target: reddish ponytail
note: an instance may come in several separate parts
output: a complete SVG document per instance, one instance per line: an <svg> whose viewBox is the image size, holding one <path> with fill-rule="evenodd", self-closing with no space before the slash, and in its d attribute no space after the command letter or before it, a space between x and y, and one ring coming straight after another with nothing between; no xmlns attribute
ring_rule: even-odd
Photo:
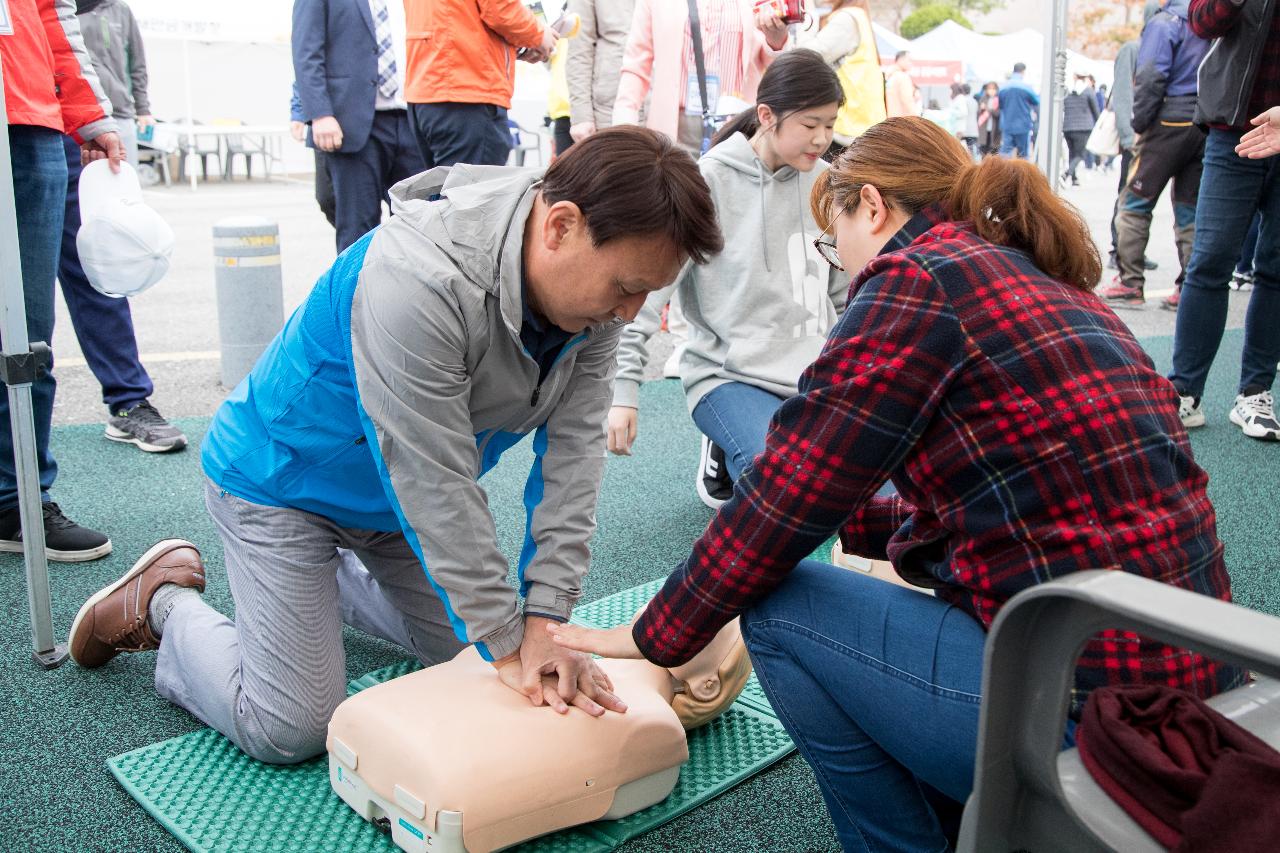
<svg viewBox="0 0 1280 853"><path fill-rule="evenodd" d="M855 140L815 184L811 198L812 211L820 227L826 228L838 210L855 210L862 186L873 185L890 205L913 215L929 204L943 204L955 220L972 222L978 235L989 242L1022 250L1050 277L1087 292L1093 290L1102 272L1100 257L1084 219L1077 210L1055 195L1041 172L1028 161L989 157L975 166L961 143L933 122L917 117L895 117L876 124Z"/></svg>

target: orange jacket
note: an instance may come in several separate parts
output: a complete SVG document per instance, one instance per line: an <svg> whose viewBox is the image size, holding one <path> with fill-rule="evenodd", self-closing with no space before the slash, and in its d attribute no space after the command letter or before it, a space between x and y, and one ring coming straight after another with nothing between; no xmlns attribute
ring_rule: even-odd
<svg viewBox="0 0 1280 853"><path fill-rule="evenodd" d="M543 26L519 0L405 0L406 20L406 72L405 95L408 103L479 103L509 108L513 90L517 47L539 47L543 37Z"/></svg>
<svg viewBox="0 0 1280 853"><path fill-rule="evenodd" d="M14 34L0 37L0 49L8 120L10 124L40 126L74 135L78 141L92 139L105 132L117 129L110 117L110 106L103 95L78 29L73 0L10 0L9 8Z"/></svg>

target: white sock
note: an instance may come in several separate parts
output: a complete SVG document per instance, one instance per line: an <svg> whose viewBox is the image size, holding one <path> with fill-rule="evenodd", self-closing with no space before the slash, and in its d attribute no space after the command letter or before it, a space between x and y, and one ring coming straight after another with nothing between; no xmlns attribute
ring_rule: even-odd
<svg viewBox="0 0 1280 853"><path fill-rule="evenodd" d="M164 624L174 606L186 596L192 596L199 597L199 593L193 588L170 583L166 583L157 588L151 599L148 608L148 623L153 633L158 637L162 636Z"/></svg>

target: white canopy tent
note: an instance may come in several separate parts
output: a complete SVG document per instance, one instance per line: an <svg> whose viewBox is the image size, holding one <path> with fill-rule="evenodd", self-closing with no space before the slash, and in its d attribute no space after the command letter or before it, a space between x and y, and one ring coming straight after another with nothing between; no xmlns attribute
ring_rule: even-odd
<svg viewBox="0 0 1280 853"><path fill-rule="evenodd" d="M1031 29L1023 29L1006 35L987 35L975 32L949 19L933 30L911 41L909 49L921 56L960 59L965 63L967 81L991 81L1002 82L1007 78L1016 62L1023 62L1027 65L1026 80L1035 81L1042 79L1046 48L1044 32ZM1113 76L1112 63L1092 59L1066 49L1066 74L1092 74L1100 84L1111 84Z"/></svg>
<svg viewBox="0 0 1280 853"><path fill-rule="evenodd" d="M282 126L287 123L292 73L290 43L292 0L223 0L215 5L167 0L128 0L142 32L147 55L149 90L153 113L162 120L239 120L245 123ZM286 167L309 167L310 159L299 145L286 146Z"/></svg>

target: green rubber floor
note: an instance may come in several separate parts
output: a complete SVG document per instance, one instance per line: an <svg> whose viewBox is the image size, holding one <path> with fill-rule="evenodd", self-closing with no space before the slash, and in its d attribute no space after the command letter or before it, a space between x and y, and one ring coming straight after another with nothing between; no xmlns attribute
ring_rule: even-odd
<svg viewBox="0 0 1280 853"><path fill-rule="evenodd" d="M68 851L182 853L187 847L153 818L115 781L106 763L110 757L202 729L202 723L153 692L154 654L122 655L102 669L84 670L70 664L47 673L32 666L26 588L21 557L12 553L0 558L0 655L0 753L5 757L0 805L0 852L61 853ZM50 577L55 633L62 640L83 600L115 580L157 539L174 536L190 539L202 548L208 569L205 601L228 615L234 615L219 538L203 506L198 446L208 424L204 418L180 421L193 444L182 454L148 454L103 438L101 423L55 427L52 444L60 469L53 495L76 521L110 534L116 552L94 563L51 565ZM699 442L677 381L649 382L642 388L640 433L632 457L610 457L600 495L597 532L578 614L593 613L590 603L664 576L683 559L711 516L693 492ZM1206 470L1236 602L1280 617L1280 502L1272 497L1280 479L1280 446L1246 439L1226 420L1239 378L1242 334L1228 331L1212 371L1205 401L1208 425L1191 433L1196 459ZM839 846L814 776L798 754L793 753L711 801L620 846L617 853L742 853L839 853ZM483 479L504 554L518 556L525 536L524 482L534 457L524 441ZM349 628L344 635L348 680L405 660L405 650ZM1142 341L1162 372L1170 366L1171 338ZM241 833L241 842L287 821L289 815L273 814L268 823Z"/></svg>
<svg viewBox="0 0 1280 853"><path fill-rule="evenodd" d="M325 756L293 767L268 765L245 756L220 734L207 728L119 755L107 762L114 777L143 808L189 849L198 853L307 853L318 850L347 851L395 851L390 839L361 818L331 791ZM794 748L753 676L737 701L718 719L688 735L690 757L671 795L660 803L621 820L597 822L548 835L514 848L526 853L602 853L675 818L773 764ZM657 580L620 592L577 609L574 621L594 627L610 627L627 621L653 594L663 581ZM417 662L402 662L370 673L348 683L349 694L417 670Z"/></svg>

